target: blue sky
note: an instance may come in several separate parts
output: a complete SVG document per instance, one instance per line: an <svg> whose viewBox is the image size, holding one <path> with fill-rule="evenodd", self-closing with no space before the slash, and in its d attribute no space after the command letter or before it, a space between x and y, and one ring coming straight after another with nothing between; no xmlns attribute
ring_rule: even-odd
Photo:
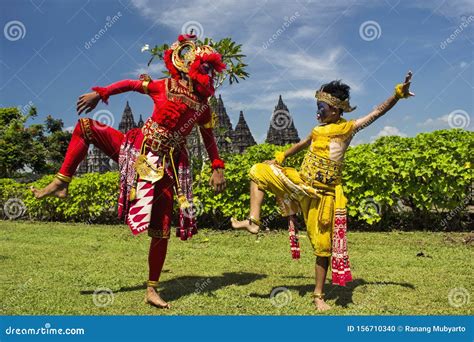
<svg viewBox="0 0 474 342"><path fill-rule="evenodd" d="M364 115L390 95L410 68L414 73L412 90L417 94L415 98L401 102L390 112L355 137L354 144L371 141L378 136L392 134L411 136L421 132L453 127L473 128L473 90L474 0L402 1L398 0L366 1L335 0L331 1L206 1L202 0L186 1L111 0L107 1L3 0L1 4L0 24L3 29L0 39L0 106L27 106L34 103L40 114L35 121L41 121L49 114L64 120L66 127L73 126L77 119L75 104L78 96L96 85L106 85L125 78L137 78L142 71L161 78L162 63L157 63L146 69L148 55L139 51L144 44L172 43L184 28L195 27L198 34L218 39L228 36L241 43L249 65L250 78L236 85L219 88L233 125L237 123L239 111L243 111L255 139L261 143L265 138L272 112L280 94L288 107L301 137L305 137L316 123L314 91L323 83L340 78L352 87L352 104L359 106L355 112L347 114L348 119ZM141 113L145 119L152 111L152 100L140 94L130 93L111 98L109 106L102 105L96 110L107 109L115 116L108 122L117 127L126 101L130 101L136 120ZM110 27L94 44L89 42L108 23Z"/></svg>

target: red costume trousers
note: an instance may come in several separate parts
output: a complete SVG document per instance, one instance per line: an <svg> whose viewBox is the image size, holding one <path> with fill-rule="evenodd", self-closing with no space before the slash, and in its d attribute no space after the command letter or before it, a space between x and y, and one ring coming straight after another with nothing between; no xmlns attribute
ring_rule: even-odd
<svg viewBox="0 0 474 342"><path fill-rule="evenodd" d="M59 173L66 176L72 177L81 161L87 156L89 145L93 144L113 160L118 163L120 147L125 136L122 132L99 122L88 118L83 118L78 121L75 127L65 158ZM160 202L159 210L155 210L159 207L155 205L152 214L150 228L154 226L162 225L164 232L169 231L171 220L173 201L173 189L172 191L173 180L168 177L165 177L158 182L157 181L154 201ZM149 264L149 280L158 281L166 257L168 238L152 238L151 240L148 260Z"/></svg>

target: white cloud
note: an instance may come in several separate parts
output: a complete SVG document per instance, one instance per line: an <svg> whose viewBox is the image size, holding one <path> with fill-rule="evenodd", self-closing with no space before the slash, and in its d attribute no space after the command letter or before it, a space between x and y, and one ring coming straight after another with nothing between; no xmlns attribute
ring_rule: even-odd
<svg viewBox="0 0 474 342"><path fill-rule="evenodd" d="M385 126L376 136L372 136L372 140L375 140L380 137L385 136L397 136L406 137L407 135L399 130L397 127L391 126Z"/></svg>
<svg viewBox="0 0 474 342"><path fill-rule="evenodd" d="M152 78L159 78L164 76L163 72L161 71L165 70L164 65L165 64L157 59L149 66L143 65L130 72L126 73L127 76L130 76L134 78L138 78L141 74L147 74L151 75Z"/></svg>
<svg viewBox="0 0 474 342"><path fill-rule="evenodd" d="M344 78L358 92L362 76L356 73L361 71L354 60L349 63L338 63L345 54L344 49L337 44L338 39L336 36L331 40L331 35L338 34L327 27L337 27L337 20L343 20L349 11L356 9L354 0L334 0L329 3L315 2L294 2L286 1L283 6L261 0L244 0L238 1L228 0L217 2L202 0L172 2L168 5L147 0L132 0L133 4L145 18L169 27L178 34L186 22L196 21L203 27L204 35L217 39L228 36L242 44L243 51L247 56L246 62L252 67L258 68L260 79L256 79L256 73L251 74L253 83L258 89L261 85L254 82L264 82L269 78L268 73L274 74L289 68L284 76L286 80L305 80L319 83ZM281 29L285 28L267 48L263 48L264 44ZM318 44L318 38L324 34L324 41L335 41L336 44ZM376 4L376 1L366 0L367 4ZM314 13L318 13L316 21L314 17Z"/></svg>
<svg viewBox="0 0 474 342"><path fill-rule="evenodd" d="M471 130L471 116L468 112L461 109L457 109L452 111L448 114L435 118L429 118L423 122L418 124L417 127L422 127L424 131L431 130L449 129L456 128L462 128L467 130Z"/></svg>
<svg viewBox="0 0 474 342"><path fill-rule="evenodd" d="M189 21L196 21L201 24L205 35L217 39L229 36L242 45L243 53L247 55L246 61L249 65L250 78L241 84L230 87L224 86L217 92L222 94L229 114L234 116L242 109L246 115L269 117L281 94L292 114L302 113L312 109L314 102L314 91L324 82L339 79L350 85L354 93L366 95L369 91L367 77L380 62L379 50L368 51L366 55L359 55L346 40L341 39L341 34L352 34L357 40L358 32L341 32L338 25L363 15L377 7L386 12L392 7L388 1L365 0L361 1L350 0L314 1L282 1L277 3L264 0L225 0L217 2L202 0L190 2L182 0L173 1L168 3L149 0L131 0L141 15L151 22L165 28L162 32L170 32L165 38L167 43L171 43L181 31L184 24ZM461 0L454 4L440 0L429 2L418 1L414 4L402 2L397 4L396 11L407 12L417 8L424 10L426 15L441 16L447 13L454 18L467 13L473 0ZM140 67L130 73L134 78L144 72L156 77L161 76L162 63L154 63L150 68ZM429 127L448 128L447 117L429 119L416 125L424 130ZM299 16L266 48L262 47L282 26L288 18L297 12ZM385 126L374 138L387 135L407 136L394 126ZM418 41L416 35L408 37L414 46L422 46L427 44L425 39ZM461 60L455 65L464 70L469 66L469 62ZM405 128L411 135L413 126ZM411 120L408 115L403 121ZM163 42L148 42L152 44Z"/></svg>
<svg viewBox="0 0 474 342"><path fill-rule="evenodd" d="M357 138L357 137L352 140L351 141L350 146L355 146L359 145L364 144L366 143L364 139L360 138Z"/></svg>
<svg viewBox="0 0 474 342"><path fill-rule="evenodd" d="M273 62L284 70L288 68L285 73L285 77L298 81L299 80L313 81L316 85L336 79L343 79L344 82L350 85L352 90L356 92L361 91L361 82L357 81L363 76L354 74L353 68L349 67L345 64L340 62L342 57L346 55L342 47L333 47L328 49L319 55L310 55L303 52L280 54Z"/></svg>
<svg viewBox="0 0 474 342"><path fill-rule="evenodd" d="M459 0L453 1L439 0L434 1L421 1L407 2L406 6L422 9L430 11L432 15L451 17L457 19L461 19L461 16L468 16L472 14L473 0Z"/></svg>
<svg viewBox="0 0 474 342"><path fill-rule="evenodd" d="M417 124L418 127L422 127L425 131L426 130L450 129L448 122L449 113L440 117L434 118L429 118L423 122Z"/></svg>
<svg viewBox="0 0 474 342"><path fill-rule="evenodd" d="M242 110L245 112L251 110L263 111L270 116L275 106L277 105L280 94L284 102L289 108L290 112L295 112L291 109L302 101L309 101L315 105L316 104L314 97L315 90L306 88L298 89L278 92L278 91L267 92L263 94L257 94L253 101L242 102L240 101L233 101L232 90L220 92L224 99L226 108L227 108L233 111Z"/></svg>

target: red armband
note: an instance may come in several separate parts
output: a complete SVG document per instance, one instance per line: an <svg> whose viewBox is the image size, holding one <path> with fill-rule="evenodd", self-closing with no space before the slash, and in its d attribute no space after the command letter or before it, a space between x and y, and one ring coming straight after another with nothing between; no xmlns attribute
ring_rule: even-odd
<svg viewBox="0 0 474 342"><path fill-rule="evenodd" d="M219 159L214 159L212 163L212 166L211 166L213 170L218 169L225 169L225 164L223 160Z"/></svg>
<svg viewBox="0 0 474 342"><path fill-rule="evenodd" d="M108 100L109 96L107 89L108 88L100 87L93 87L92 90L98 93L101 98L102 101L106 104L108 104Z"/></svg>

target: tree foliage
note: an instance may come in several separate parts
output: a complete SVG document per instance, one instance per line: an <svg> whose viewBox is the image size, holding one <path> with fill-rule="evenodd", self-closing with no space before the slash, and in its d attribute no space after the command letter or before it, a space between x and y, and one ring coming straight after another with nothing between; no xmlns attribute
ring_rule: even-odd
<svg viewBox="0 0 474 342"><path fill-rule="evenodd" d="M37 117L37 111L35 107L31 107L27 115L23 114L18 108L12 107L7 108L0 108L0 177L12 177L17 175L22 171L29 171L39 174L43 174L52 172L59 167L67 148L69 141L71 137L71 133L63 131L63 122L59 119L55 119L50 115L47 116L44 124L34 124L27 126L27 120Z"/></svg>

